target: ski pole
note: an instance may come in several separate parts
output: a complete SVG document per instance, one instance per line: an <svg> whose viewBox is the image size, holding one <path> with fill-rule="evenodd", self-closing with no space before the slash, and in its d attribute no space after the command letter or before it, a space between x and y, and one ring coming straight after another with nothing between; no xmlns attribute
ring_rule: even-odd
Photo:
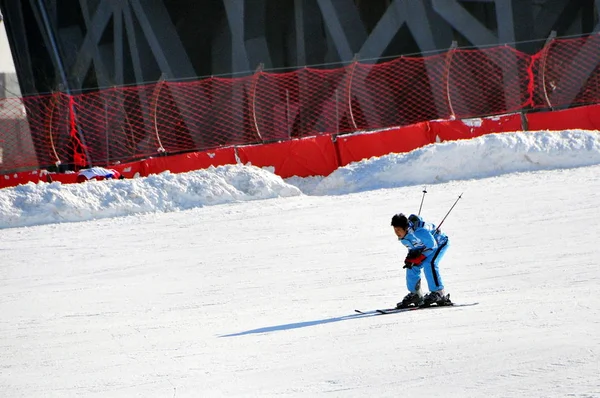
<svg viewBox="0 0 600 398"><path fill-rule="evenodd" d="M447 217L450 213L461 198L463 193L461 193L450 209L444 217L436 229L436 233L437 232L439 231L441 226Z"/></svg>
<svg viewBox="0 0 600 398"><path fill-rule="evenodd" d="M425 186L422 192L423 192L423 194L419 210L418 215L420 215L422 208L422 207L424 200L425 194L427 193L426 188Z"/></svg>

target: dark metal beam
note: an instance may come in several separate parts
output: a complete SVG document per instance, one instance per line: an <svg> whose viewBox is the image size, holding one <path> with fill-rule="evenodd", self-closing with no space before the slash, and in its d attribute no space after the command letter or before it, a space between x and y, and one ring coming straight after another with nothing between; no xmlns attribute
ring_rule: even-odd
<svg viewBox="0 0 600 398"><path fill-rule="evenodd" d="M334 4L331 0L316 0L320 8L329 34L334 45L340 61L350 61L359 50L361 45L365 40L367 35L355 5L351 0L336 0Z"/></svg>
<svg viewBox="0 0 600 398"><path fill-rule="evenodd" d="M594 26L593 31L594 32L600 32L600 0L594 0L594 8L596 11L596 20L598 21L596 25Z"/></svg>
<svg viewBox="0 0 600 398"><path fill-rule="evenodd" d="M570 7L569 3L575 3L578 9L577 3L570 0L555 0L551 1L547 1L540 6L535 14L535 20L532 22L535 28L534 33L535 36L544 37L548 36L552 30L556 30L555 25L559 22L567 8Z"/></svg>
<svg viewBox="0 0 600 398"><path fill-rule="evenodd" d="M123 85L125 81L124 78L125 74L124 67L124 46L123 23L123 15L122 6L116 3L113 7L113 37L114 41L113 45L114 73L114 77L115 85Z"/></svg>
<svg viewBox="0 0 600 398"><path fill-rule="evenodd" d="M266 38L266 31L267 21L265 0L254 0L251 7L247 7L245 11L245 21L244 25L245 31L244 43L248 56L248 60L250 68L256 68L259 64L263 64L265 68L273 68Z"/></svg>
<svg viewBox="0 0 600 398"><path fill-rule="evenodd" d="M294 0L295 29L296 58L295 65L307 65L306 47L305 43L304 14L304 7L303 0Z"/></svg>
<svg viewBox="0 0 600 398"><path fill-rule="evenodd" d="M319 7L315 0L294 0L294 8L296 27L301 29L295 31L297 52L295 57L290 58L295 61L289 66L294 66L313 65L323 63L327 49L327 45L324 39L323 33L325 29L322 15Z"/></svg>
<svg viewBox="0 0 600 398"><path fill-rule="evenodd" d="M497 43L498 39L490 29L485 26L460 5L457 0L432 0L432 4L435 11L447 21L450 25L464 36L474 47L482 47Z"/></svg>
<svg viewBox="0 0 600 398"><path fill-rule="evenodd" d="M534 9L531 0L510 0L509 2L503 1L498 1L497 3L499 38L500 42L515 42L515 48L520 51L530 54L537 52L543 45L545 36L538 42L532 42L535 37ZM504 30L503 25L510 23L514 32L514 37L509 41L505 41L502 33Z"/></svg>
<svg viewBox="0 0 600 398"><path fill-rule="evenodd" d="M91 35L91 41L96 44L92 46L92 58L93 58L97 81L100 86L106 87L112 82L100 52L98 45L100 41L100 37L95 37L93 36L99 33L94 29L95 27L91 22L89 6L88 5L88 0L79 0L79 3L86 28L87 35ZM99 34L101 35L107 27L104 27Z"/></svg>
<svg viewBox="0 0 600 398"><path fill-rule="evenodd" d="M52 63L52 46L40 17L40 3L44 4L57 38L69 85L75 88L93 88L85 85L128 84L155 81L163 74L168 78L178 79L195 76L197 72L224 74L253 71L258 63L263 63L267 69L321 64L327 61L350 61L357 52L364 59L377 59L382 55L404 54L410 48L404 43L415 42L418 49L425 52L447 49L454 30L477 48L492 44L519 42L515 48L530 53L537 51L550 30L574 33L587 33L596 29L598 0L535 0L365 0L358 7L353 0L297 0L285 2L274 0L212 0L210 7L196 8L193 0L129 0L115 1L93 0L30 0L24 1L0 0L14 53L23 94L57 90L60 74L58 66ZM199 33L194 27L196 21L206 27L201 35L202 45L189 36ZM126 28L125 9L133 12L131 22L136 28ZM136 50L131 53L126 42L134 31ZM131 57L133 53L140 58L139 69ZM486 10L480 15L474 15L472 10Z"/></svg>
<svg viewBox="0 0 600 398"><path fill-rule="evenodd" d="M579 77L578 85L576 90L572 89L568 95L563 97L562 104L571 104L575 99L587 82L592 73L600 66L598 62L592 63L586 61L590 53L597 53L597 41L588 37L584 45L580 47L578 53L568 62L568 66L564 69L557 84L560 88L562 80L568 80L571 87L575 84L573 77L575 76ZM597 21L600 21L600 0L595 0ZM554 97L560 93L550 94L550 103L554 105ZM600 32L600 22L598 22L594 28L594 32Z"/></svg>
<svg viewBox="0 0 600 398"><path fill-rule="evenodd" d="M76 60L69 68L69 74L71 82L77 90L82 88L82 84L94 58L98 59L97 49L98 43L113 14L112 2L101 2L95 11L92 17L86 16L87 33L84 37L81 46L78 50ZM95 64L101 66L101 71L104 71L103 64L99 62Z"/></svg>
<svg viewBox="0 0 600 398"><path fill-rule="evenodd" d="M7 35L13 58L21 92L24 95L37 92L36 83L36 78L33 68L32 56L34 52L29 45L29 37L39 26L33 26L29 23L29 35L25 32L24 27L26 25L23 13L23 7L27 7L27 3L22 2L19 7L11 8L7 14L7 10L2 10L3 14L3 23L5 26Z"/></svg>
<svg viewBox="0 0 600 398"><path fill-rule="evenodd" d="M196 76L194 69L175 29L170 19L167 11L162 0L144 0L143 3L139 0L129 0L144 33L145 37L160 68L161 74L165 74L167 78L186 78ZM156 29L157 25L161 29Z"/></svg>
<svg viewBox="0 0 600 398"><path fill-rule="evenodd" d="M433 12L431 5L425 2L404 1L407 25L421 51L426 53L438 50L445 50L449 48L452 42L452 29L446 24L442 24L443 21L437 13Z"/></svg>
<svg viewBox="0 0 600 398"><path fill-rule="evenodd" d="M377 59L382 55L396 34L399 29L406 21L406 15L403 0L395 0L388 8L371 33L363 44L360 50L360 55L362 59Z"/></svg>
<svg viewBox="0 0 600 398"><path fill-rule="evenodd" d="M243 72L247 72L251 69L249 63L244 40L244 20L245 2L237 0L223 0L226 12L231 42L231 73Z"/></svg>

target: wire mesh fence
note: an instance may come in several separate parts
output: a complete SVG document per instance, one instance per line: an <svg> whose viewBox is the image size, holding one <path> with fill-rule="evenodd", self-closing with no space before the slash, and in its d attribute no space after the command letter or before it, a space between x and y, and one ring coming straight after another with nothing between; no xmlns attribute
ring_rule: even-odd
<svg viewBox="0 0 600 398"><path fill-rule="evenodd" d="M276 73L259 69L247 76L230 78L216 77L183 82L160 81L153 84L102 89L92 93L69 95L60 92L36 97L14 97L0 100L0 169L1 173L69 164L76 168L93 165L111 165L147 157L237 145L270 142L333 133L342 134L356 131L402 126L429 120L455 118L471 118L543 108L561 108L600 102L600 35L552 40L538 53L530 56L506 45L481 49L452 49L444 53L421 57L401 57L376 64L357 61L343 67L326 69L304 68L292 72Z"/></svg>

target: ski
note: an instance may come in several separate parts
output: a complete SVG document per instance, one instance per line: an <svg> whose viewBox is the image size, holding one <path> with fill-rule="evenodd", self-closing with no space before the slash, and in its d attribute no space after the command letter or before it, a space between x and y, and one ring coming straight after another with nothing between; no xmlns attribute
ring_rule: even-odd
<svg viewBox="0 0 600 398"><path fill-rule="evenodd" d="M382 310L371 310L366 311L355 309L354 311L359 314L364 315L373 315L378 313L378 311L382 311ZM383 311L393 310L391 307L390 309L386 309L384 310Z"/></svg>
<svg viewBox="0 0 600 398"><path fill-rule="evenodd" d="M403 308L399 309L395 308L387 309L377 309L376 312L378 314L390 314L402 312L412 311L422 309L421 307L406 307L408 308Z"/></svg>
<svg viewBox="0 0 600 398"><path fill-rule="evenodd" d="M478 301L473 303L455 303L451 305L444 305L442 306L432 305L428 307L410 307L398 309L396 308L388 308L366 311L355 309L355 312L359 314L366 315L392 314L397 313L410 311L431 309L436 308L441 308L450 307L448 308L457 307L464 307L478 305Z"/></svg>
<svg viewBox="0 0 600 398"><path fill-rule="evenodd" d="M401 309L393 308L379 309L366 311L355 309L355 312L359 314L366 315L374 315L388 313L404 312L406 311L419 309L419 307L408 307L410 308L405 308Z"/></svg>

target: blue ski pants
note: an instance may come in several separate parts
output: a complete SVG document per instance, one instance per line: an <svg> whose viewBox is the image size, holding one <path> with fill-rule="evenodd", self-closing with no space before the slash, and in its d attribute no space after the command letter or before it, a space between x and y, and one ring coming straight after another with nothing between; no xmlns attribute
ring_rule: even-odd
<svg viewBox="0 0 600 398"><path fill-rule="evenodd" d="M444 289L444 287L438 266L445 253L449 246L449 240L444 243L439 245L435 252L429 256L418 266L414 266L410 269L406 269L406 279L407 287L410 292L416 293L420 284L421 276L421 271L424 271L425 277L430 291L436 291Z"/></svg>

